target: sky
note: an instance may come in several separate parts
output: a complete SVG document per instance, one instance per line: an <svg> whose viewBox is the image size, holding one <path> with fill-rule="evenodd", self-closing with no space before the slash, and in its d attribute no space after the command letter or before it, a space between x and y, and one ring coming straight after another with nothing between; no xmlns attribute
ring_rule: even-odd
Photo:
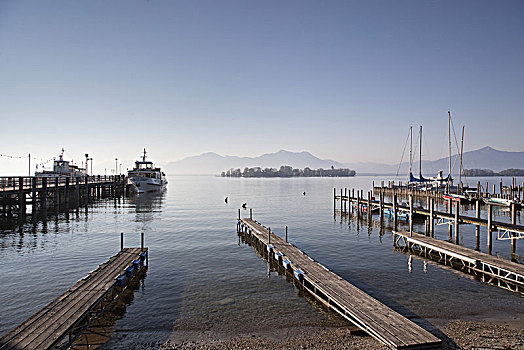
<svg viewBox="0 0 524 350"><path fill-rule="evenodd" d="M423 125L423 158L431 160L447 156L447 111L451 114L459 143L461 127L465 126L464 151L488 146L506 151L524 151L524 1L199 1L129 1L50 1L0 0L0 174L28 173L27 154L32 154L32 172L36 164L57 156L63 146L66 156L80 164L87 152L93 159L94 173L105 173L117 157L129 167L145 146L151 159L160 164L211 151L224 155L255 156L284 149L291 151L308 151L317 156L344 162L399 163L410 126Z"/></svg>

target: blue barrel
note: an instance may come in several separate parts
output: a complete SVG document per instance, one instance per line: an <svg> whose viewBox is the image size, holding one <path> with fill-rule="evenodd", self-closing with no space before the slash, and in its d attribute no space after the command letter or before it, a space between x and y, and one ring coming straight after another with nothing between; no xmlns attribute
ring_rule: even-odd
<svg viewBox="0 0 524 350"><path fill-rule="evenodd" d="M283 254L279 252L275 252L274 255L275 260L279 261L281 260L283 255L281 255Z"/></svg>
<svg viewBox="0 0 524 350"><path fill-rule="evenodd" d="M140 252L140 259L141 261L145 261L146 257L147 252L146 254L146 252L142 252L141 254Z"/></svg>
<svg viewBox="0 0 524 350"><path fill-rule="evenodd" d="M267 252L270 253L271 253L273 249L273 245L269 244L268 246L267 244Z"/></svg>
<svg viewBox="0 0 524 350"><path fill-rule="evenodd" d="M134 270L133 266L129 266L131 267L127 267L125 271L125 275L128 277L132 277L132 276L134 272Z"/></svg>
<svg viewBox="0 0 524 350"><path fill-rule="evenodd" d="M140 260L138 259L133 261L133 265L134 269L138 270L140 267Z"/></svg>
<svg viewBox="0 0 524 350"><path fill-rule="evenodd" d="M125 284L126 280L126 276L125 275L121 275L117 278L116 285L119 287L123 287Z"/></svg>

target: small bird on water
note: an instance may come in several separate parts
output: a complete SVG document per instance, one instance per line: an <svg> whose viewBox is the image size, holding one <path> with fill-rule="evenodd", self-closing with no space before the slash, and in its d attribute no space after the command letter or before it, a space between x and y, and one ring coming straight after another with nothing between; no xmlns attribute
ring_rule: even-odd
<svg viewBox="0 0 524 350"><path fill-rule="evenodd" d="M303 193L304 197L306 194L305 190Z"/></svg>
<svg viewBox="0 0 524 350"><path fill-rule="evenodd" d="M228 197L225 197L225 202L227 205L228 201Z"/></svg>
<svg viewBox="0 0 524 350"><path fill-rule="evenodd" d="M246 209L247 207L247 203L243 203L242 206L243 209Z"/></svg>

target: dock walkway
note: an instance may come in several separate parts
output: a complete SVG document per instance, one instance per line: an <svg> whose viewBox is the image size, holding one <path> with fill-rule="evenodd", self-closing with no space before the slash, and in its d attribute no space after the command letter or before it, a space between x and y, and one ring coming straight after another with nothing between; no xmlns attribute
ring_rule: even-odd
<svg viewBox="0 0 524 350"><path fill-rule="evenodd" d="M79 329L84 329L89 323L89 317L103 310L124 287L122 275L131 276L136 268L143 267L147 254L147 248L125 248L111 258L78 282L63 294L19 326L0 339L0 350L43 349L50 349L71 343Z"/></svg>
<svg viewBox="0 0 524 350"><path fill-rule="evenodd" d="M277 260L283 267L293 273L296 279L317 299L384 344L395 349L429 349L441 347L441 340L422 328L343 279L301 251L296 247L282 239L254 220L245 218L238 221L238 230L253 236L261 245L265 246L270 256Z"/></svg>
<svg viewBox="0 0 524 350"><path fill-rule="evenodd" d="M417 252L421 255L432 257L438 260L442 260L461 263L463 267L473 272L479 273L490 276L497 279L497 284L501 287L518 292L524 292L524 265L517 263L498 257L470 249L464 247L453 243L437 239L413 232L411 236L409 232L397 231L393 231L394 243L395 247L402 247Z"/></svg>

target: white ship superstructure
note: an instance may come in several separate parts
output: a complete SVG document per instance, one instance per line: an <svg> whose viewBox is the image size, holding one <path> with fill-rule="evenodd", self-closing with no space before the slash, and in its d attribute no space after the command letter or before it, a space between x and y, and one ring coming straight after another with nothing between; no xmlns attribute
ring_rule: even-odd
<svg viewBox="0 0 524 350"><path fill-rule="evenodd" d="M167 179L159 167L154 167L153 162L149 161L146 161L146 151L144 147L144 152L141 161L135 161L135 166L132 170L128 171L128 178L136 188L138 193L143 193L150 192L161 191L165 189L168 182Z"/></svg>

